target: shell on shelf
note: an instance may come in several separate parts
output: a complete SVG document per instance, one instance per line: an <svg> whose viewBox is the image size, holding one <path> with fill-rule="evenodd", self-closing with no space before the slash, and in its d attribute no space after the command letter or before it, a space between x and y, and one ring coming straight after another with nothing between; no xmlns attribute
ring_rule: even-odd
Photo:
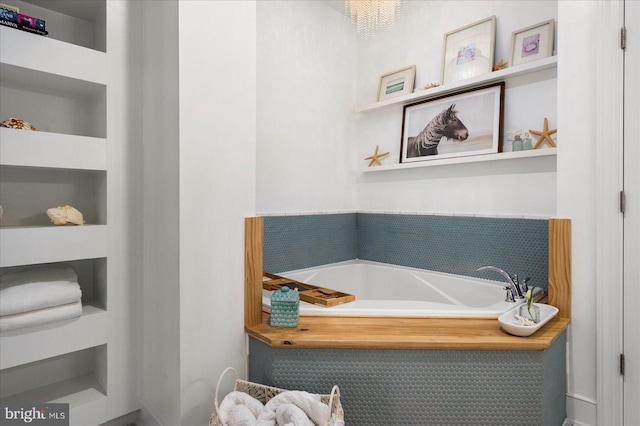
<svg viewBox="0 0 640 426"><path fill-rule="evenodd" d="M68 224L83 225L84 223L83 214L79 211L73 207L68 205L64 205L47 209L46 213L54 225L64 225Z"/></svg>
<svg viewBox="0 0 640 426"><path fill-rule="evenodd" d="M31 130L35 131L36 127L29 123L21 119L16 118L12 117L8 119L1 122L0 126L8 128L18 129L25 130Z"/></svg>

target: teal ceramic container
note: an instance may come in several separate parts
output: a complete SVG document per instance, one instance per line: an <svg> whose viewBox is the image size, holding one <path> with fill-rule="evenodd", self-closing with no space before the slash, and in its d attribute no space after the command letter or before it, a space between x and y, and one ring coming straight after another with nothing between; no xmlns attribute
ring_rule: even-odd
<svg viewBox="0 0 640 426"><path fill-rule="evenodd" d="M271 297L271 308L270 325L276 327L297 327L299 318L299 293L290 289L289 287L283 286L282 288L274 292Z"/></svg>

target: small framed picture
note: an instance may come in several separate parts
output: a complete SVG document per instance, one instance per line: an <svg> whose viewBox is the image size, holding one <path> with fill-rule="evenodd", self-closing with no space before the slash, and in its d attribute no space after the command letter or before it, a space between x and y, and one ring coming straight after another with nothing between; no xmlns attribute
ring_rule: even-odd
<svg viewBox="0 0 640 426"><path fill-rule="evenodd" d="M400 163L404 163L483 154L496 153L501 151L504 94L504 82L439 97L425 101L404 106L400 156Z"/></svg>
<svg viewBox="0 0 640 426"><path fill-rule="evenodd" d="M552 56L554 39L554 21L553 19L519 30L512 32L510 65L513 66Z"/></svg>
<svg viewBox="0 0 640 426"><path fill-rule="evenodd" d="M444 36L443 54L441 76L441 84L444 85L491 72L493 67L496 18L493 16L447 33Z"/></svg>
<svg viewBox="0 0 640 426"><path fill-rule="evenodd" d="M416 69L415 64L407 67L385 74L380 77L377 99L377 101L381 101L408 94L413 92Z"/></svg>

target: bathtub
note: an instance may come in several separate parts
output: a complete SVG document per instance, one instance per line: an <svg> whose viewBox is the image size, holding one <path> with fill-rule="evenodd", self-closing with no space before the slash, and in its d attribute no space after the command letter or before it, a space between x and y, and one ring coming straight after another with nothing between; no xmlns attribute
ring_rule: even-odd
<svg viewBox="0 0 640 426"><path fill-rule="evenodd" d="M506 283L464 276L455 275L361 260L353 260L306 269L279 273L277 274L297 281L356 295L356 301L330 307L316 305L300 301L300 315L359 316L460 317L497 317L517 304L505 301L506 292L503 288ZM263 290L263 308L269 311L271 291Z"/></svg>

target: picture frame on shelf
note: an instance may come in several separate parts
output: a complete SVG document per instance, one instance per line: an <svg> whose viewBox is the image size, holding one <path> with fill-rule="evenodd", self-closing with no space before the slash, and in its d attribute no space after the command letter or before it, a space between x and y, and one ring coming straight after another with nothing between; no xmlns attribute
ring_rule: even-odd
<svg viewBox="0 0 640 426"><path fill-rule="evenodd" d="M441 74L441 86L492 72L494 56L496 17L492 16L444 34Z"/></svg>
<svg viewBox="0 0 640 426"><path fill-rule="evenodd" d="M404 106L399 163L407 163L457 157L497 153L502 151L502 136L505 82L501 82L434 98Z"/></svg>
<svg viewBox="0 0 640 426"><path fill-rule="evenodd" d="M410 65L410 66L387 73L382 75L380 78L377 97L376 101L378 102L404 95L413 93L416 70L416 65Z"/></svg>
<svg viewBox="0 0 640 426"><path fill-rule="evenodd" d="M510 59L510 65L514 66L549 57L553 55L554 33L555 22L551 19L513 32L511 40Z"/></svg>

